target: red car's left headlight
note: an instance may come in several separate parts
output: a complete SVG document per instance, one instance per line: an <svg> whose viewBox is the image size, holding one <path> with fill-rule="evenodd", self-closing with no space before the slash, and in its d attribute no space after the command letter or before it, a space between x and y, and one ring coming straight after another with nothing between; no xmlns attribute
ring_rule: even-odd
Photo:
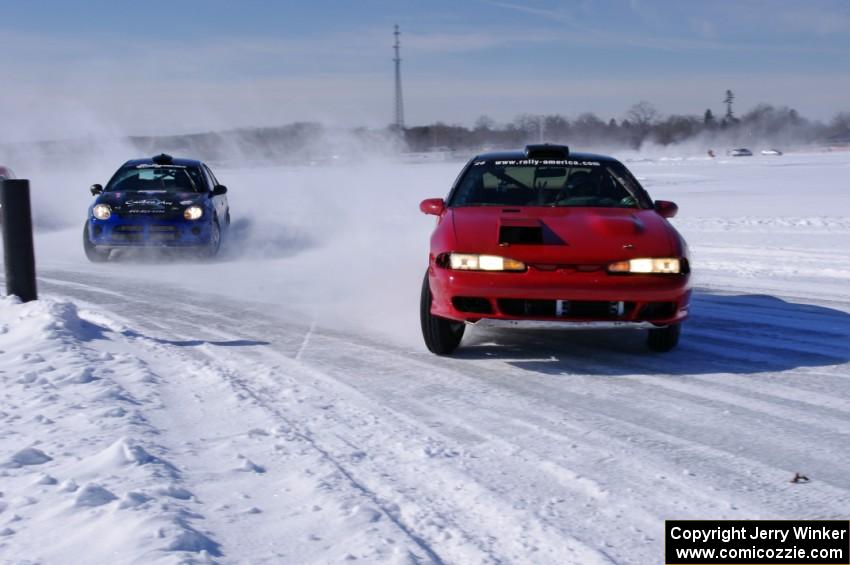
<svg viewBox="0 0 850 565"><path fill-rule="evenodd" d="M627 260L610 263L607 269L609 273L622 274L685 274L687 266L685 261L678 258L637 258L635 259Z"/></svg>

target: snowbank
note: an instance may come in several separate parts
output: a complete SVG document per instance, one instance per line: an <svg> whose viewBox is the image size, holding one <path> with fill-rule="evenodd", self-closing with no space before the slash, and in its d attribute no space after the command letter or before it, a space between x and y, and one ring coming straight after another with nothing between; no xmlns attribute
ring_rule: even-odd
<svg viewBox="0 0 850 565"><path fill-rule="evenodd" d="M181 470L168 461L168 452L155 441L159 432L144 415L159 403L146 363L130 352L114 355L98 350L97 342L110 339L101 327L83 319L74 303L47 299L21 305L15 298L0 298L0 383L4 397L0 410L0 521L0 553L19 559L51 563L180 562L190 558L202 560L220 555L218 544L201 530L198 502L182 487Z"/></svg>

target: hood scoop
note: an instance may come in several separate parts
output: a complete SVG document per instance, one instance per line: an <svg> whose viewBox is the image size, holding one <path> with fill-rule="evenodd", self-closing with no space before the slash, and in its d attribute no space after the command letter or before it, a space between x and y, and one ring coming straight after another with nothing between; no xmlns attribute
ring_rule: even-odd
<svg viewBox="0 0 850 565"><path fill-rule="evenodd" d="M498 242L500 246L517 245L565 245L564 241L540 220L536 219L501 219L499 223L499 235Z"/></svg>
<svg viewBox="0 0 850 565"><path fill-rule="evenodd" d="M632 236L642 234L646 229L645 224L637 217L633 215L625 217L615 217L597 216L593 217L590 223L593 229L598 232L606 235L617 236Z"/></svg>

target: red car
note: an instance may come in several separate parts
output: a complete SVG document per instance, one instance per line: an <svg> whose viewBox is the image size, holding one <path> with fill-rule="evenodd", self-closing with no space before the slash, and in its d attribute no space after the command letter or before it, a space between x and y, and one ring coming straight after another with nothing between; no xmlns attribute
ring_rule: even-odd
<svg viewBox="0 0 850 565"><path fill-rule="evenodd" d="M439 218L431 240L429 266L422 288L420 313L423 337L429 350L439 355L451 354L459 345L467 323L492 326L545 327L647 327L649 349L668 352L678 344L681 323L688 317L690 294L688 249L683 239L667 220L679 210L674 202L653 201L628 169L614 158L599 155L571 153L565 145L528 145L524 151L493 153L476 156L464 167L446 201L438 198L422 201L420 209Z"/></svg>

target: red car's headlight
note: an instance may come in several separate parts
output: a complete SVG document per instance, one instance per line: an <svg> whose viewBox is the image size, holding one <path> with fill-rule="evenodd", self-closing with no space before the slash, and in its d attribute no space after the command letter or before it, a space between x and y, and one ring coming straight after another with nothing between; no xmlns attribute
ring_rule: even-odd
<svg viewBox="0 0 850 565"><path fill-rule="evenodd" d="M450 253L448 257L447 266L452 269L459 270L488 271L501 271L520 272L526 270L526 266L523 262L508 258L490 255L465 254L459 253Z"/></svg>
<svg viewBox="0 0 850 565"><path fill-rule="evenodd" d="M682 274L682 261L677 258L638 258L612 263L608 265L608 272L613 273L654 274Z"/></svg>

